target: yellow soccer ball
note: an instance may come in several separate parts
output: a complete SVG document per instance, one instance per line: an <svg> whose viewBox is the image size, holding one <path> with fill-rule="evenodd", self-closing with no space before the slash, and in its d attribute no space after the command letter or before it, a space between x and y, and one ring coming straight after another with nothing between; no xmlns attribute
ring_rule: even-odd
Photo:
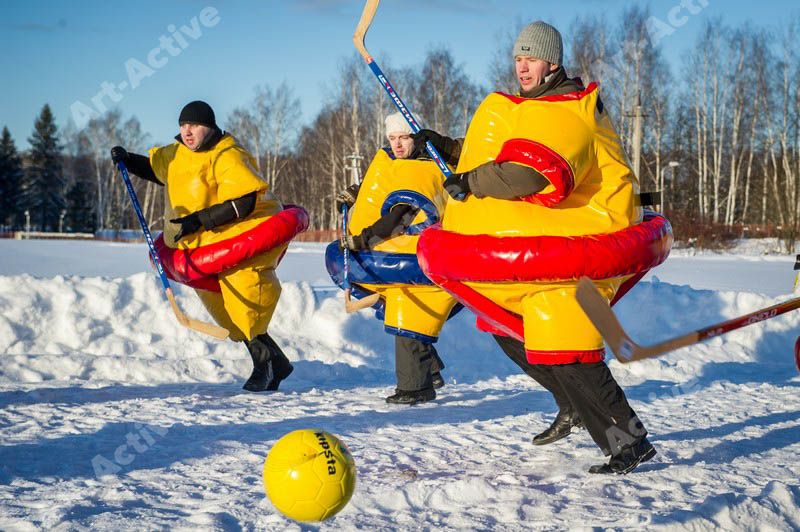
<svg viewBox="0 0 800 532"><path fill-rule="evenodd" d="M336 436L321 430L304 429L290 432L279 439L271 449L265 461L263 475L266 494L276 508L286 516L294 520L304 522L323 521L333 516L345 506L354 492L356 480L356 466L348 449Z"/></svg>

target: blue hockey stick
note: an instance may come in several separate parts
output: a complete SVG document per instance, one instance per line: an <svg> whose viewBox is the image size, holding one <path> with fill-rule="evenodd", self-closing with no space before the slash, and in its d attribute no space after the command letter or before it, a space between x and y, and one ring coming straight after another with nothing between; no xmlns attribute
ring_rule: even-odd
<svg viewBox="0 0 800 532"><path fill-rule="evenodd" d="M167 297L179 323L186 327L219 339L226 339L229 335L229 331L221 327L205 322L188 318L181 310L176 301L168 279L164 271L161 261L155 248L153 240L139 203L138 198L134 190L126 166L122 161L116 165L121 173L146 240L152 260L155 265Z"/></svg>
<svg viewBox="0 0 800 532"><path fill-rule="evenodd" d="M396 107L404 117L414 133L419 133L420 128L416 120L367 50L364 42L366 34L378 8L379 0L367 0L360 20L353 36L353 42L357 49L379 81L386 92ZM427 140L426 145L427 152L436 163L445 178L451 177L452 172L442 158L432 143ZM461 193L454 198L462 202L466 198L466 193Z"/></svg>

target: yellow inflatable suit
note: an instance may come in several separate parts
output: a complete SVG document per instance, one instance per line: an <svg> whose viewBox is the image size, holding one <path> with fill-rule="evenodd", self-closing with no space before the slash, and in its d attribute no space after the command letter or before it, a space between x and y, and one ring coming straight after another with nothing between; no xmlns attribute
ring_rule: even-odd
<svg viewBox="0 0 800 532"><path fill-rule="evenodd" d="M386 150L380 149L372 160L359 191L357 199L352 208L348 232L353 235L358 235L397 205L406 204L419 208L419 212L405 233L385 240L369 251L352 254L351 281L358 286L381 295L385 303L384 324L387 332L428 342L436 341L443 325L456 303L451 295L431 283L419 269L416 259L416 250L420 232L439 220L444 209L446 193L443 189L441 173L435 163L427 159L393 159ZM332 274L340 268L340 261L332 264L329 256L328 267ZM328 251L338 251L335 244Z"/></svg>
<svg viewBox="0 0 800 532"><path fill-rule="evenodd" d="M558 364L603 360L603 339L575 301L576 278L587 274L610 300L625 279L664 260L671 243L661 222L643 221L643 210L637 203L638 185L611 122L598 99L595 83L585 90L561 96L527 99L494 92L478 107L463 144L457 172L466 172L490 161L529 165L551 182L543 191L526 198L507 200L469 195L465 201L448 201L442 226L425 232L420 248L420 262L433 280L444 287L448 282L459 292L477 294L478 301L489 302L522 319L522 335L530 362Z"/></svg>
<svg viewBox="0 0 800 532"><path fill-rule="evenodd" d="M166 246L183 250L191 250L226 241L235 241L237 236L255 228L281 211L283 206L267 191L267 184L259 175L253 158L231 135L226 134L211 149L193 152L179 142L163 147L152 148L149 153L151 165L156 176L164 184L165 224L163 239ZM230 331L230 338L235 341L249 340L266 331L278 301L281 289L275 269L288 244L281 245L248 259L218 274L220 291L195 290L216 323ZM174 242L174 238L181 227L168 221L238 197L257 191L257 202L254 210L247 218L210 230L204 230Z"/></svg>

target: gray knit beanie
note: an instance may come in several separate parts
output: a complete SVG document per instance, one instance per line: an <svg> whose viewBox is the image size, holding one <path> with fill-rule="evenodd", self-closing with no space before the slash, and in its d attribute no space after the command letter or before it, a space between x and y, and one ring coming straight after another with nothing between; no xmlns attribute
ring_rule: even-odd
<svg viewBox="0 0 800 532"><path fill-rule="evenodd" d="M558 30L552 26L542 21L536 21L525 27L521 32L514 45L513 56L529 56L546 61L552 64L563 65L563 48L562 37Z"/></svg>

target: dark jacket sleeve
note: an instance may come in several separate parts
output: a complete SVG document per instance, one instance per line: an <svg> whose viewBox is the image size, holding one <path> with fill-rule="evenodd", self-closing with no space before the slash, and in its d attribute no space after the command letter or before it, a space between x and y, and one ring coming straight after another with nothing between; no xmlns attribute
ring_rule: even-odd
<svg viewBox="0 0 800 532"><path fill-rule="evenodd" d="M463 138L457 138L455 139L447 137L443 137L443 146L440 154L444 159L446 163L454 167L458 164L464 140Z"/></svg>
<svg viewBox="0 0 800 532"><path fill-rule="evenodd" d="M126 166L129 172L140 178L157 184L162 186L164 185L156 176L151 166L149 158L140 154L130 153L126 162Z"/></svg>
<svg viewBox="0 0 800 532"><path fill-rule="evenodd" d="M390 212L379 219L373 224L362 231L360 235L361 240L368 248L372 248L381 242L389 238L403 233L407 227L409 227L418 213L419 209L406 204L400 204L391 209Z"/></svg>
<svg viewBox="0 0 800 532"><path fill-rule="evenodd" d="M509 200L523 197L542 191L550 182L540 173L529 167L511 162L496 163L490 162L477 167L469 172L468 178L471 192L478 198L489 197Z"/></svg>
<svg viewBox="0 0 800 532"><path fill-rule="evenodd" d="M210 230L222 225L230 223L236 220L245 218L251 214L255 208L257 196L257 192L252 192L241 197L218 204L196 212L200 221L206 230Z"/></svg>

